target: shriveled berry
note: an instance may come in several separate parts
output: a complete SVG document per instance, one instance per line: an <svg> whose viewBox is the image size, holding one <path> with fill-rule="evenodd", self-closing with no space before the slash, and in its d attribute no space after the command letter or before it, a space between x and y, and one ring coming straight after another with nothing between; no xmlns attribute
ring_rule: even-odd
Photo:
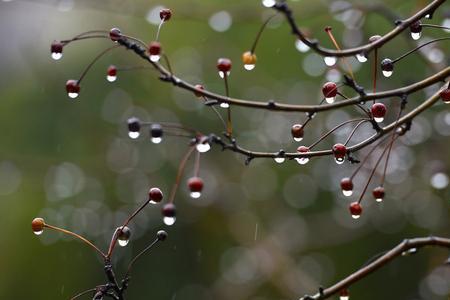
<svg viewBox="0 0 450 300"><path fill-rule="evenodd" d="M113 41L118 41L122 36L120 29L116 28L112 28L109 33L110 39Z"/></svg>

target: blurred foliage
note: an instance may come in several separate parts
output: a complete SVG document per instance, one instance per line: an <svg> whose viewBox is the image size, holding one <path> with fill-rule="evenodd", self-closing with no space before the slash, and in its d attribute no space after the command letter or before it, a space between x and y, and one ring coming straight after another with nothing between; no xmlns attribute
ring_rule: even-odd
<svg viewBox="0 0 450 300"><path fill-rule="evenodd" d="M150 186L160 186L167 196L188 141L169 137L159 145L152 145L145 136L135 142L127 138L125 120L134 114L143 120L180 122L203 132L220 134L222 128L212 112L191 95L159 81L155 72L150 69L119 73L118 81L112 85L104 79L107 65L138 66L144 63L121 48L100 60L84 80L80 97L73 101L64 94L64 81L78 76L93 57L111 42L104 40L94 40L75 43L64 49L64 58L56 63L50 59L49 46L54 39L66 39L86 30L119 27L125 33L151 41L157 27L147 21L149 12L159 5L170 7L174 13L172 20L162 28L161 41L176 73L192 83L203 82L208 89L223 93L223 84L216 75L215 64L218 57L230 57L234 63L230 82L232 96L265 101L272 99L292 103L318 103L326 69L315 54L298 52L283 18L273 20L257 48L258 62L255 71L245 72L240 63L241 53L249 49L262 20L274 13L256 1L228 0L106 1L4 1L0 3L0 127L2 131L0 146L0 208L3 213L0 223L5 232L0 240L0 299L68 299L78 292L104 282L102 261L83 244L53 232L45 232L39 239L30 232L30 221L37 216L45 217L47 222L79 232L105 249L115 227L143 200ZM385 204L374 206L370 193L364 201L368 204L364 216L355 223L347 213L348 200L342 197L338 188L340 178L351 173L352 165L337 166L330 158L313 159L306 167L289 161L279 166L272 161L255 160L246 168L243 157L215 148L202 157L201 175L207 185L201 199L190 200L184 183L176 199L179 217L175 226L168 228L169 239L146 256L134 270L127 299L295 299L329 285L357 269L372 256L393 246L404 238L431 234L449 236L449 187L432 187L430 181L437 173L448 179L450 160L450 114L444 104L440 104L416 120L412 131L398 145L392 157ZM352 299L446 299L450 286L448 269L435 269L449 255L444 251L424 249L414 256L398 260L351 288ZM367 12L360 23L350 28L330 14L331 1L303 1L290 1L300 25L329 47L333 47L322 29L329 24L342 45L362 44L372 35L388 32L392 24L376 13ZM270 113L240 108L233 110L238 141L247 148L265 150L296 149L290 137L290 125L305 119L303 114ZM130 259L153 239L157 230L163 227L159 207L149 207L133 224L133 242L118 251L115 263L118 275L123 273ZM420 80L433 72L418 53L398 64L391 80L380 79L379 90L389 89ZM337 122L358 113L351 108L317 116L307 133L304 143L309 143ZM381 50L380 57L396 57L411 48L406 33ZM407 16L429 1L389 1L383 3L399 15ZM231 17L231 27L223 32L215 32L208 23L212 15L222 11ZM360 65L352 59L358 81L365 86L371 87L370 63ZM425 99L433 89L410 96L411 107ZM440 25L449 9L448 4L436 13L433 23ZM441 37L445 31L426 29L425 37ZM448 54L449 46L444 43L432 47ZM368 170L357 179L357 187L361 187ZM435 66L448 65L448 57ZM359 6L373 1L353 1ZM331 141L321 145L324 149L331 146ZM346 135L335 135L337 141Z"/></svg>

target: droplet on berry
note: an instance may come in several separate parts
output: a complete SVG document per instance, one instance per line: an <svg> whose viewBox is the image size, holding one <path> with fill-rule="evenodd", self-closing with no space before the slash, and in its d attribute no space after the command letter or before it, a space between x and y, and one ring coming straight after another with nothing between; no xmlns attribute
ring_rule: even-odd
<svg viewBox="0 0 450 300"><path fill-rule="evenodd" d="M341 164L345 161L345 157L347 152L347 149L345 145L338 143L333 146L332 150L335 157L335 160L337 164Z"/></svg>
<svg viewBox="0 0 450 300"><path fill-rule="evenodd" d="M356 55L357 60L361 63L367 62L368 59L367 58L365 54L364 53L360 53Z"/></svg>
<svg viewBox="0 0 450 300"><path fill-rule="evenodd" d="M171 18L172 14L171 10L167 8L163 8L165 9L161 9L159 15L160 15L160 19L163 21L167 21Z"/></svg>
<svg viewBox="0 0 450 300"><path fill-rule="evenodd" d="M385 77L390 77L393 73L394 68L394 64L391 59L387 58L383 60L382 59L381 66L382 72Z"/></svg>
<svg viewBox="0 0 450 300"><path fill-rule="evenodd" d="M44 219L42 218L35 218L34 220L33 218L31 225L32 225L32 229L35 235L41 235L43 232L45 225Z"/></svg>
<svg viewBox="0 0 450 300"><path fill-rule="evenodd" d="M219 58L217 62L217 68L219 72L219 76L222 78L223 78L230 75L230 71L232 66L231 60L227 58Z"/></svg>
<svg viewBox="0 0 450 300"><path fill-rule="evenodd" d="M120 29L116 28L112 28L109 33L110 39L113 41L117 42L122 36Z"/></svg>
<svg viewBox="0 0 450 300"><path fill-rule="evenodd" d="M121 247L125 247L129 242L131 235L131 231L129 227L127 226L123 226L125 227L121 227L117 228L118 235L117 239L118 243Z"/></svg>
<svg viewBox="0 0 450 300"><path fill-rule="evenodd" d="M155 187L154 187L149 190L148 195L149 203L154 204L156 204L162 201L163 197L163 193L162 192L159 188Z"/></svg>
<svg viewBox="0 0 450 300"><path fill-rule="evenodd" d="M339 298L340 296L339 300L349 300L349 293L347 289L342 289L339 294Z"/></svg>
<svg viewBox="0 0 450 300"><path fill-rule="evenodd" d="M139 137L140 136L140 132L141 124L139 119L135 117L132 117L127 120L128 128L128 134L130 138L135 139Z"/></svg>
<svg viewBox="0 0 450 300"><path fill-rule="evenodd" d="M385 192L384 188L385 187L379 186L375 188L374 188L372 192L373 195L377 203L378 202L382 202L384 198L385 194Z"/></svg>
<svg viewBox="0 0 450 300"><path fill-rule="evenodd" d="M154 124L152 124L150 128L150 132L151 142L155 144L157 144L161 143L163 135L163 129L161 125L156 123Z"/></svg>
<svg viewBox="0 0 450 300"><path fill-rule="evenodd" d="M349 207L350 212L352 216L352 218L356 219L360 218L360 217L362 213L362 209L361 205L357 202L352 202Z"/></svg>
<svg viewBox="0 0 450 300"><path fill-rule="evenodd" d="M187 182L190 193L191 198L198 198L202 195L201 194L203 187L203 180L199 177L191 177Z"/></svg>
<svg viewBox="0 0 450 300"><path fill-rule="evenodd" d="M245 52L244 52L242 56L242 60L244 64L244 68L249 71L254 69L256 64L257 58L255 54L249 51Z"/></svg>
<svg viewBox="0 0 450 300"><path fill-rule="evenodd" d="M59 41L54 41L51 45L51 55L52 59L57 60L61 59L63 55L62 53L63 51L63 44Z"/></svg>
<svg viewBox="0 0 450 300"><path fill-rule="evenodd" d="M73 99L77 98L79 94L80 90L80 85L79 85L77 80L68 80L66 83L66 91L69 97Z"/></svg>
<svg viewBox="0 0 450 300"><path fill-rule="evenodd" d="M420 21L421 20L418 20L410 25L411 36L413 40L417 40L420 39L422 31L422 25Z"/></svg>
<svg viewBox="0 0 450 300"><path fill-rule="evenodd" d="M165 241L167 239L168 235L166 231L162 230L161 230L157 232L157 236L158 240L163 241Z"/></svg>
<svg viewBox="0 0 450 300"><path fill-rule="evenodd" d="M299 157L301 158L296 158L296 160L299 164L303 165L309 162L309 158L307 157ZM305 153L309 152L309 148L305 146L300 146L297 148L297 152L300 153Z"/></svg>
<svg viewBox="0 0 450 300"><path fill-rule="evenodd" d="M304 134L304 130L302 125L300 124L294 124L291 128L291 133L294 140L294 141L299 142L303 140Z"/></svg>
<svg viewBox="0 0 450 300"><path fill-rule="evenodd" d="M277 156L279 157L275 157L274 160L275 162L280 164L284 162L285 161L285 157L283 157Z"/></svg>
<svg viewBox="0 0 450 300"><path fill-rule="evenodd" d="M327 82L323 85L322 90L323 94L325 98L326 102L330 104L334 102L338 91L336 83L332 82Z"/></svg>
<svg viewBox="0 0 450 300"><path fill-rule="evenodd" d="M166 225L170 226L174 224L176 220L176 208L174 204L172 203L168 203L163 206L162 211L163 217L163 221Z"/></svg>
<svg viewBox="0 0 450 300"><path fill-rule="evenodd" d="M386 113L387 111L386 106L382 103L378 102L374 104L373 104L371 108L371 113L375 121L379 123L383 121Z"/></svg>
<svg viewBox="0 0 450 300"><path fill-rule="evenodd" d="M204 153L210 150L211 148L210 144L208 142L209 138L205 136L201 136L196 139L197 141L196 148L198 152L203 153Z"/></svg>
<svg viewBox="0 0 450 300"><path fill-rule="evenodd" d="M108 82L112 82L116 81L117 77L117 70L116 66L112 65L110 65L107 70L107 74L106 78Z"/></svg>
<svg viewBox="0 0 450 300"><path fill-rule="evenodd" d="M334 66L336 64L337 60L337 58L336 57L332 57L328 56L330 57L324 57L324 61L327 66Z"/></svg>
<svg viewBox="0 0 450 300"><path fill-rule="evenodd" d="M351 179L347 177L342 179L341 180L340 185L344 196L348 197L352 195L353 193L353 183Z"/></svg>
<svg viewBox="0 0 450 300"><path fill-rule="evenodd" d="M449 104L450 104L450 88L447 88L445 89L440 92L440 96L444 103Z"/></svg>
<svg viewBox="0 0 450 300"><path fill-rule="evenodd" d="M158 62L160 58L161 50L161 45L159 42L155 41L154 41L149 44L149 46L150 60L153 62Z"/></svg>

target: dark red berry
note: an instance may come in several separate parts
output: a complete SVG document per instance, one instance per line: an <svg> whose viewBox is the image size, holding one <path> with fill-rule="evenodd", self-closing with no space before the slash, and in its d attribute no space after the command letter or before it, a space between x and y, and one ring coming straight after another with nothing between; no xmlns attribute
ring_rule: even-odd
<svg viewBox="0 0 450 300"><path fill-rule="evenodd" d="M190 191L193 192L201 192L203 188L203 180L199 177L192 177L188 180L188 184L187 182Z"/></svg>
<svg viewBox="0 0 450 300"><path fill-rule="evenodd" d="M440 96L442 100L446 103L450 103L450 88L447 88L445 89L440 92Z"/></svg>
<svg viewBox="0 0 450 300"><path fill-rule="evenodd" d="M309 148L305 146L300 146L297 148L297 152L301 153L305 153L309 152Z"/></svg>
<svg viewBox="0 0 450 300"><path fill-rule="evenodd" d="M122 36L120 29L116 28L112 28L109 33L110 39L113 41L118 41Z"/></svg>
<svg viewBox="0 0 450 300"><path fill-rule="evenodd" d="M323 85L322 90L324 97L328 98L332 98L336 96L338 91L337 89L337 85L333 82L328 82Z"/></svg>
<svg viewBox="0 0 450 300"><path fill-rule="evenodd" d="M117 74L117 70L116 66L112 65L110 65L107 70L108 77L109 76L116 76Z"/></svg>
<svg viewBox="0 0 450 300"><path fill-rule="evenodd" d="M351 179L347 177L342 179L341 180L340 185L342 190L345 191L352 191L353 189L353 183Z"/></svg>
<svg viewBox="0 0 450 300"><path fill-rule="evenodd" d="M128 130L131 132L139 132L140 130L141 124L140 126L140 121L139 119L135 117L132 117L127 120L128 125Z"/></svg>
<svg viewBox="0 0 450 300"><path fill-rule="evenodd" d="M347 152L347 149L345 145L338 143L333 146L332 150L334 154L335 158L344 158Z"/></svg>
<svg viewBox="0 0 450 300"><path fill-rule="evenodd" d="M417 21L411 24L410 27L410 31L413 33L420 33L422 30L422 25L420 20L417 20Z"/></svg>
<svg viewBox="0 0 450 300"><path fill-rule="evenodd" d="M373 104L371 108L371 112L373 117L376 118L384 118L385 115L387 110L385 105L382 103L378 102L374 104Z"/></svg>
<svg viewBox="0 0 450 300"><path fill-rule="evenodd" d="M163 135L163 129L161 125L156 123L154 124L152 124L150 128L150 134L152 138L161 138Z"/></svg>
<svg viewBox="0 0 450 300"><path fill-rule="evenodd" d="M357 202L352 202L349 207L350 212L353 217L359 217L362 213L362 209L361 205Z"/></svg>
<svg viewBox="0 0 450 300"><path fill-rule="evenodd" d="M154 41L149 44L149 51L150 55L155 55L153 56L160 55L161 51L161 44L158 42Z"/></svg>
<svg viewBox="0 0 450 300"><path fill-rule="evenodd" d="M51 53L62 53L63 51L63 44L59 41L53 41L53 43L51 45Z"/></svg>
<svg viewBox="0 0 450 300"><path fill-rule="evenodd" d="M66 83L66 89L67 93L71 93L78 94L80 91L80 85L79 85L77 80L68 80Z"/></svg>
<svg viewBox="0 0 450 300"><path fill-rule="evenodd" d="M382 59L381 65L381 69L384 71L392 72L394 69L394 64L391 59L387 58L383 60Z"/></svg>
<svg viewBox="0 0 450 300"><path fill-rule="evenodd" d="M124 226L119 228L118 238L119 240L128 241L130 239L131 235L131 231L129 227L128 226Z"/></svg>
<svg viewBox="0 0 450 300"><path fill-rule="evenodd" d="M174 204L172 203L168 203L163 206L162 211L163 216L168 217L175 217L176 213L176 208Z"/></svg>
<svg viewBox="0 0 450 300"><path fill-rule="evenodd" d="M349 297L349 293L347 289L342 289L339 293L340 297Z"/></svg>
<svg viewBox="0 0 450 300"><path fill-rule="evenodd" d="M157 232L157 236L158 240L163 241L167 239L168 235L166 231L162 230L161 230Z"/></svg>
<svg viewBox="0 0 450 300"><path fill-rule="evenodd" d="M155 187L150 189L148 194L149 196L149 201L157 202L157 203L161 201L163 199L163 195L162 191L158 188Z"/></svg>
<svg viewBox="0 0 450 300"><path fill-rule="evenodd" d="M225 73L230 71L231 69L232 64L230 59L226 58L219 58L217 64L217 69L220 71Z"/></svg>
<svg viewBox="0 0 450 300"><path fill-rule="evenodd" d="M291 129L291 133L294 138L303 138L304 134L304 130L302 125L298 124L294 124Z"/></svg>
<svg viewBox="0 0 450 300"><path fill-rule="evenodd" d="M167 21L171 18L172 14L171 10L166 8L160 10L160 16L161 20L166 21Z"/></svg>
<svg viewBox="0 0 450 300"><path fill-rule="evenodd" d="M204 90L204 86L199 84L197 84L196 86L195 84L195 88L198 90L204 91L202 90ZM198 92L194 92L194 93L197 97L201 97L203 96L202 94Z"/></svg>
<svg viewBox="0 0 450 300"><path fill-rule="evenodd" d="M385 191L384 188L385 187L379 186L375 188L374 188L372 192L373 195L375 199L383 199L385 195Z"/></svg>

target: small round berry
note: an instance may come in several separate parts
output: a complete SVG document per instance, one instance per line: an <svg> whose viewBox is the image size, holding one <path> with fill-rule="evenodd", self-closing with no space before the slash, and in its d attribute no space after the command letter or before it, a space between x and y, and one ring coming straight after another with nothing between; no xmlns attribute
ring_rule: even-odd
<svg viewBox="0 0 450 300"><path fill-rule="evenodd" d="M80 89L80 85L78 84L78 80L68 80L66 83L66 91L71 98L75 98L79 95Z"/></svg>
<svg viewBox="0 0 450 300"><path fill-rule="evenodd" d="M230 71L232 66L231 60L227 58L219 58L217 62L217 69L222 72L226 73Z"/></svg>
<svg viewBox="0 0 450 300"><path fill-rule="evenodd" d="M156 56L160 55L161 51L161 44L159 42L155 41L154 41L149 44L149 51L150 55Z"/></svg>
<svg viewBox="0 0 450 300"><path fill-rule="evenodd" d="M336 83L332 82L328 82L324 84L322 88L322 91L325 98L332 98L336 97L337 93L338 92Z"/></svg>
<svg viewBox="0 0 450 300"><path fill-rule="evenodd" d="M203 91L204 90L204 86L200 84L196 84L198 85L195 85L195 88L200 91ZM195 96L200 97L204 96L202 94L198 92L194 92Z"/></svg>
<svg viewBox="0 0 450 300"><path fill-rule="evenodd" d="M440 95L441 99L445 102L443 103L449 104L450 102L450 88L447 88L445 89L440 92Z"/></svg>
<svg viewBox="0 0 450 300"><path fill-rule="evenodd" d="M161 125L157 123L151 125L150 132L152 138L161 138L163 135L163 129Z"/></svg>
<svg viewBox="0 0 450 300"><path fill-rule="evenodd" d="M291 133L295 141L301 141L302 138L303 140L304 134L304 130L302 125L300 124L294 124L291 128Z"/></svg>
<svg viewBox="0 0 450 300"><path fill-rule="evenodd" d="M422 24L420 20L417 20L417 21L411 24L410 27L410 31L413 33L421 33L422 31Z"/></svg>
<svg viewBox="0 0 450 300"><path fill-rule="evenodd" d="M112 28L109 33L110 39L113 41L117 42L122 36L120 29L116 28Z"/></svg>
<svg viewBox="0 0 450 300"><path fill-rule="evenodd" d="M190 191L193 192L201 192L203 188L204 182L203 184L203 180L199 177L191 177L188 181L187 183Z"/></svg>
<svg viewBox="0 0 450 300"><path fill-rule="evenodd" d="M242 60L245 65L255 65L257 58L255 54L249 51L242 53Z"/></svg>
<svg viewBox="0 0 450 300"><path fill-rule="evenodd" d="M171 10L167 8L163 8L165 9L161 9L159 15L160 15L160 19L163 21L167 21L171 18L172 14Z"/></svg>
<svg viewBox="0 0 450 300"><path fill-rule="evenodd" d="M349 292L348 290L344 288L345 289L342 289L339 293L341 299L349 299Z"/></svg>
<svg viewBox="0 0 450 300"><path fill-rule="evenodd" d="M31 224L33 232L37 235L41 234L43 231L45 226L45 222L43 218L37 218L33 219Z"/></svg>
<svg viewBox="0 0 450 300"><path fill-rule="evenodd" d="M379 187L374 188L372 192L373 195L377 202L381 202L384 199L385 193L384 187L381 186L377 186Z"/></svg>
<svg viewBox="0 0 450 300"><path fill-rule="evenodd" d="M136 117L132 117L127 120L128 126L129 133L130 132L139 132L141 127L141 125L140 120Z"/></svg>
<svg viewBox="0 0 450 300"><path fill-rule="evenodd" d="M301 153L305 153L309 152L309 148L305 146L300 146L297 148L297 152Z"/></svg>
<svg viewBox="0 0 450 300"><path fill-rule="evenodd" d="M383 121L387 111L386 106L382 103L378 102L374 104L373 104L371 108L371 113L375 120L380 122Z"/></svg>
<svg viewBox="0 0 450 300"><path fill-rule="evenodd" d="M332 150L334 154L335 158L344 158L347 152L347 150L346 146L340 143L338 143L333 146Z"/></svg>
<svg viewBox="0 0 450 300"><path fill-rule="evenodd" d="M349 207L350 212L353 218L355 219L359 218L362 213L362 209L361 205L357 202L352 202Z"/></svg>
<svg viewBox="0 0 450 300"><path fill-rule="evenodd" d="M109 76L117 76L117 67L113 65L110 65L107 70L108 77Z"/></svg>
<svg viewBox="0 0 450 300"><path fill-rule="evenodd" d="M394 68L394 64L392 60L388 58L386 58L381 61L381 66L382 72L385 77L389 77L392 75Z"/></svg>
<svg viewBox="0 0 450 300"><path fill-rule="evenodd" d="M51 57L55 60L59 60L62 56L63 48L64 44L59 41L53 41L53 42L51 45Z"/></svg>
<svg viewBox="0 0 450 300"><path fill-rule="evenodd" d="M155 188L151 188L148 193L149 199L150 202L155 203L159 203L163 199L163 195L162 191L158 188L154 187Z"/></svg>
<svg viewBox="0 0 450 300"><path fill-rule="evenodd" d="M351 178L346 177L342 179L341 180L340 185L342 190L345 191L352 191L353 189L353 183L351 179Z"/></svg>
<svg viewBox="0 0 450 300"><path fill-rule="evenodd" d="M299 164L303 165L309 162L309 158L307 157L298 157L300 158L295 158L296 160ZM309 152L309 148L305 146L300 146L297 148L297 152L300 153L305 153Z"/></svg>
<svg viewBox="0 0 450 300"><path fill-rule="evenodd" d="M158 240L163 241L165 241L166 240L168 236L167 232L163 230L160 230L157 232L157 236Z"/></svg>
<svg viewBox="0 0 450 300"><path fill-rule="evenodd" d="M162 209L162 213L164 217L170 217L172 218L176 216L176 208L174 204L172 203L168 203L164 205Z"/></svg>
<svg viewBox="0 0 450 300"><path fill-rule="evenodd" d="M123 247L127 245L131 236L131 231L129 227L128 226L124 226L117 229L118 231L118 236L117 238L119 245Z"/></svg>

